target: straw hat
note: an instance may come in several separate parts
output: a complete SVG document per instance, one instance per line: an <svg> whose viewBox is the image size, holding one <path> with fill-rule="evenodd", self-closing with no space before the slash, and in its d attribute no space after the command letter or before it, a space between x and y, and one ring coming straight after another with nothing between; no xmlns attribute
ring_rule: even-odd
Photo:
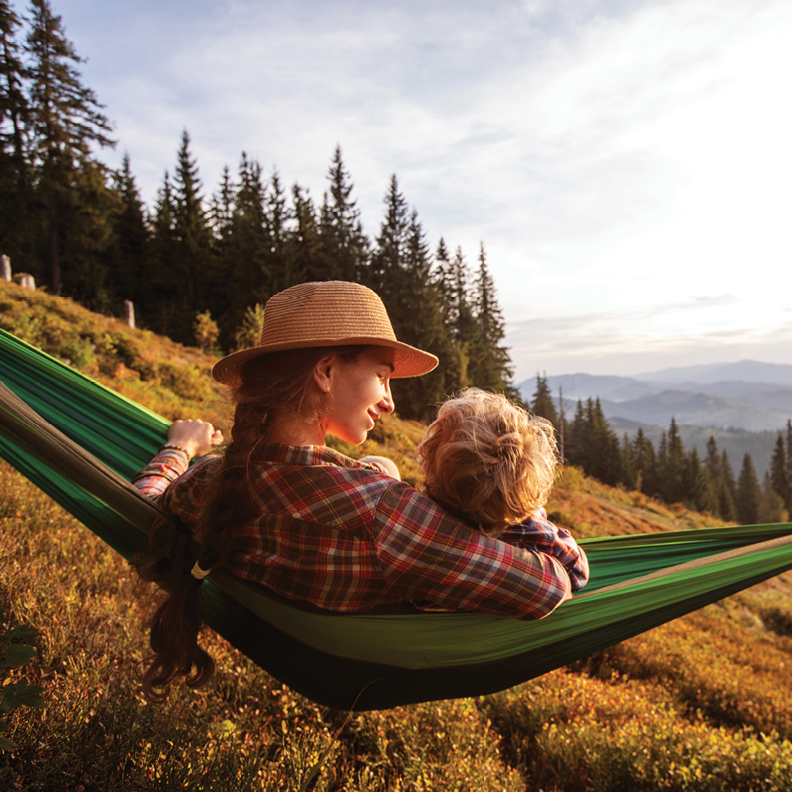
<svg viewBox="0 0 792 792"><path fill-rule="evenodd" d="M434 355L400 342L396 338L384 305L378 295L370 289L357 283L337 281L303 283L285 290L271 297L266 304L262 332L257 346L230 354L219 361L213 368L212 375L215 380L232 385L240 385L239 371L242 364L251 359L275 351L326 346L359 345L375 345L393 348L395 353L393 378L420 376L434 369L439 361Z"/></svg>

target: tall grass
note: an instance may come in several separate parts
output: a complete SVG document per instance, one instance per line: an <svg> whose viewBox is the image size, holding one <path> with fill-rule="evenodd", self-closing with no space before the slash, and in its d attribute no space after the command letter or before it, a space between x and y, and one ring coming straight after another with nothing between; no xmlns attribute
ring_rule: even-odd
<svg viewBox="0 0 792 792"><path fill-rule="evenodd" d="M149 705L141 698L134 669L148 651L141 625L146 603L127 564L4 463L0 468L0 609L8 627L27 624L38 634L39 658L7 674L9 683L24 678L43 689L44 708L20 708L10 713L8 735L19 747L0 754L0 789L101 791L162 790L410 790L546 790L792 790L791 573L626 642L581 663L492 696L433 703L353 715L321 707L285 688L212 633L202 639L218 663L213 683L198 691L175 688L164 706ZM90 313L65 300L0 284L1 323L167 416L206 415L217 422L226 421L221 394L208 384L209 357ZM585 536L713 525L711 518L598 484L571 472L556 491L549 506L555 517ZM390 416L362 449L340 448L350 453L384 453L396 457L411 480L420 478L411 457L422 427Z"/></svg>

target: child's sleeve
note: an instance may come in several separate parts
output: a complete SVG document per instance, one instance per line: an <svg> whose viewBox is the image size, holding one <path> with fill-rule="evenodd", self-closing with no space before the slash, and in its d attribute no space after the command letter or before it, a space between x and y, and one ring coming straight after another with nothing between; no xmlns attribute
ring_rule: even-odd
<svg viewBox="0 0 792 792"><path fill-rule="evenodd" d="M569 574L572 590L577 591L585 586L589 579L589 566L586 554L567 530L556 526L548 520L545 509L540 507L523 523L511 526L496 538L500 540L521 548L546 553L559 561Z"/></svg>

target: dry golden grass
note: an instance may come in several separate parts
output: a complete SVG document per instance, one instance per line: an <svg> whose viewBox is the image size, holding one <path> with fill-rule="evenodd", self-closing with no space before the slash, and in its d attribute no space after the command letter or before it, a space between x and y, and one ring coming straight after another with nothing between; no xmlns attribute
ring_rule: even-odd
<svg viewBox="0 0 792 792"><path fill-rule="evenodd" d="M143 606L128 565L4 463L0 467L0 602L8 624L31 624L39 633L40 657L33 665L6 673L4 682L26 677L44 688L45 709L17 709L10 717L10 736L21 746L13 753L0 754L0 790L163 790L476 790L768 790L791 790L792 736L792 574L787 574L610 649L571 669L562 669L497 695L348 716L319 706L288 690L212 634L205 640L219 667L215 679L202 691L174 690L164 707L143 702L133 670L147 650L141 625ZM170 418L202 415L220 424L227 420L221 394L209 382L210 357L87 311L70 302L0 283L0 324ZM566 471L547 509L580 537L710 526L713 519L593 482L574 471ZM424 427L389 416L361 449L340 448L355 455L375 453L393 456L409 481L420 481L412 455Z"/></svg>

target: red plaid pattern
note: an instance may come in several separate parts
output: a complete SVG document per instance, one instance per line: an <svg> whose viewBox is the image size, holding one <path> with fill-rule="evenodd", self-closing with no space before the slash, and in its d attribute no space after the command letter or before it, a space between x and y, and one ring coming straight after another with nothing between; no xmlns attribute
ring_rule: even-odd
<svg viewBox="0 0 792 792"><path fill-rule="evenodd" d="M588 565L585 555L568 533L551 525L542 511L522 526L511 527L501 539L492 539L444 512L437 504L406 484L325 447L269 445L263 463L252 480L260 515L236 530L236 549L228 569L240 577L264 585L285 598L303 601L334 611L361 611L380 605L410 602L444 609L489 612L527 619L544 617L588 580ZM164 450L135 477L134 484L188 526L196 524L218 457L204 458L185 471L185 460Z"/></svg>

